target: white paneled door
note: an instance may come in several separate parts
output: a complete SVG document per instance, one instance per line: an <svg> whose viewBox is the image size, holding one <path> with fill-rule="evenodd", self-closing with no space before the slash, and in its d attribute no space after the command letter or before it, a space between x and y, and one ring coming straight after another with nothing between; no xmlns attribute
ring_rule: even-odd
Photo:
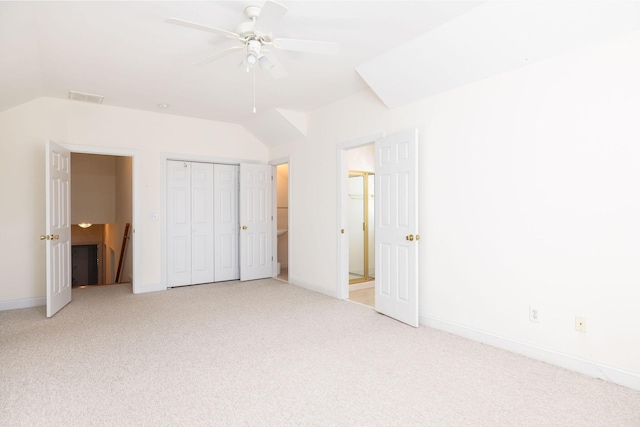
<svg viewBox="0 0 640 427"><path fill-rule="evenodd" d="M71 247L70 224L70 152L61 146L51 141L46 142L46 219L45 234L39 237L46 242L46 284L47 318L52 316L71 301Z"/></svg>
<svg viewBox="0 0 640 427"><path fill-rule="evenodd" d="M272 195L272 181L275 167L270 165L240 164L240 171L240 280L244 281L272 277L273 271L272 236L273 232Z"/></svg>
<svg viewBox="0 0 640 427"><path fill-rule="evenodd" d="M214 206L213 181L213 164L201 163L191 163L191 170L191 275L191 282L195 284L202 283L209 283L214 281Z"/></svg>
<svg viewBox="0 0 640 427"><path fill-rule="evenodd" d="M168 268L167 286L178 286L191 284L191 205L190 201L191 187L191 166L190 162L174 161L167 161L167 258Z"/></svg>
<svg viewBox="0 0 640 427"><path fill-rule="evenodd" d="M214 216L215 266L215 281L237 280L239 277L238 253L239 255L238 242L239 227L238 218L238 182L239 166L233 165L214 164L214 200L215 212Z"/></svg>
<svg viewBox="0 0 640 427"><path fill-rule="evenodd" d="M375 181L376 194L375 211L375 309L379 312L415 327L418 326L418 245L419 236L418 232L417 149L417 130L400 133L375 141L376 158Z"/></svg>
<svg viewBox="0 0 640 427"><path fill-rule="evenodd" d="M171 287L213 282L214 278L213 185L213 165L209 164L178 161L167 161L167 168L167 285Z"/></svg>

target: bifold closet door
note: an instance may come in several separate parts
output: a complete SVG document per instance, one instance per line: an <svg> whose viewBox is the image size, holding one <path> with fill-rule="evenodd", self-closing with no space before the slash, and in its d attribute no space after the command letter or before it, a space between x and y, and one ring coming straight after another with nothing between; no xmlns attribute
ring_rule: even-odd
<svg viewBox="0 0 640 427"><path fill-rule="evenodd" d="M214 216L215 266L215 282L221 281L236 280L240 278L238 259L239 249L238 245L239 231L238 208L238 183L239 167L235 165L214 164L214 203L215 211Z"/></svg>
<svg viewBox="0 0 640 427"><path fill-rule="evenodd" d="M190 184L191 178L191 166L189 162L173 161L167 161L167 262L168 268L167 286L173 286L186 285L191 283L191 207L190 198L191 188Z"/></svg>
<svg viewBox="0 0 640 427"><path fill-rule="evenodd" d="M167 161L167 286L171 287L212 282L214 278L213 229L213 165L209 164L185 162L181 161Z"/></svg>
<svg viewBox="0 0 640 427"><path fill-rule="evenodd" d="M191 240L191 269L192 275L191 284L209 283L214 281L214 227L213 164L199 163L192 163L191 184L191 225L192 229Z"/></svg>

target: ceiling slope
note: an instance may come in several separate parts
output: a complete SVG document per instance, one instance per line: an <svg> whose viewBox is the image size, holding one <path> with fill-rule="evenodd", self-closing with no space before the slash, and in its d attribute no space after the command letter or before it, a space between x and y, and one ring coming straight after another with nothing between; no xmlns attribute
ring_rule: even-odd
<svg viewBox="0 0 640 427"><path fill-rule="evenodd" d="M43 95L43 88L42 73L39 53L38 34L32 30L36 24L35 4L30 3L8 2L0 5L0 112L34 99Z"/></svg>
<svg viewBox="0 0 640 427"><path fill-rule="evenodd" d="M267 147L274 147L280 145L292 143L302 139L306 136L305 127L306 129L306 117L301 117L298 115L282 114L281 110L273 108L256 114L250 119L244 122L244 127L258 139L264 143Z"/></svg>
<svg viewBox="0 0 640 427"><path fill-rule="evenodd" d="M277 59L289 74L286 78L274 79L264 73L255 73L255 94L259 114L252 114L254 95L253 76L241 67L242 51L202 66L193 63L237 43L218 34L166 24L165 20L172 17L232 31L247 18L242 11L249 5L263 6L264 0L240 0L236 1L46 1L37 2L1 1L0 9L0 112L39 97L66 98L71 90L105 96L102 104L240 124L265 138L267 145L298 139L305 133L302 117L308 112L363 90L367 86L355 71L356 67L422 34L440 26L481 3L474 1L297 1L278 0L289 9L272 31L275 37L340 43L340 52L335 56L277 50ZM159 111L158 104L168 104L168 108Z"/></svg>
<svg viewBox="0 0 640 427"><path fill-rule="evenodd" d="M388 108L394 108L516 68L640 28L640 3L619 1L570 2L509 1L503 2L487 2L439 27L403 44L380 56L357 67L357 71Z"/></svg>

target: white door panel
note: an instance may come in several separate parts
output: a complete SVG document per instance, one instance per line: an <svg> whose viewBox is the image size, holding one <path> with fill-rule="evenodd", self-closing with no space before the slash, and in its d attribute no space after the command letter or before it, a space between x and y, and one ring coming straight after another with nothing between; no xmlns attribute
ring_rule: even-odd
<svg viewBox="0 0 640 427"><path fill-rule="evenodd" d="M191 204L190 200L191 186L191 164L183 161L167 161L167 168L167 258L167 286L179 286L191 284L191 252L192 248L191 241Z"/></svg>
<svg viewBox="0 0 640 427"><path fill-rule="evenodd" d="M410 131L384 138L376 142L376 183L375 224L376 254L375 309L384 314L416 327L418 326L418 239L418 231L417 150L417 131Z"/></svg>
<svg viewBox="0 0 640 427"><path fill-rule="evenodd" d="M262 278L271 277L273 273L272 238L273 222L271 204L272 182L274 167L269 165L240 164L240 171L240 280L252 280Z"/></svg>
<svg viewBox="0 0 640 427"><path fill-rule="evenodd" d="M70 215L70 151L51 141L46 142L46 222L44 239L46 243L46 269L47 317L51 317L63 307L71 301L71 256Z"/></svg>
<svg viewBox="0 0 640 427"><path fill-rule="evenodd" d="M216 164L214 167L215 243L215 281L237 280L240 276L238 262L239 251L238 244L239 225L238 220L238 179L239 167L234 165L226 165Z"/></svg>
<svg viewBox="0 0 640 427"><path fill-rule="evenodd" d="M175 276L183 276L187 277L183 283L172 283L175 284L188 284L190 281L190 239L186 236L177 236L172 239L173 247L171 253L174 256L171 258L173 267L173 272Z"/></svg>
<svg viewBox="0 0 640 427"><path fill-rule="evenodd" d="M191 238L191 284L209 283L214 281L214 223L213 218L214 214L213 179L213 164L199 163L191 163Z"/></svg>

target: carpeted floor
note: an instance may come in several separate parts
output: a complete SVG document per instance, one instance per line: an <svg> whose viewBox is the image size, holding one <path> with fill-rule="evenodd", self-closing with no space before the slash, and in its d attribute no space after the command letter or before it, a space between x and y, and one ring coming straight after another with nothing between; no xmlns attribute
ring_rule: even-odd
<svg viewBox="0 0 640 427"><path fill-rule="evenodd" d="M299 425L330 426L640 426L640 392L592 378L426 327L415 329L376 313L369 307L324 296L273 279L187 287L137 296L123 285L73 290L73 302L49 320L43 307L0 312L0 426L175 425L235 425L258 426Z"/></svg>

